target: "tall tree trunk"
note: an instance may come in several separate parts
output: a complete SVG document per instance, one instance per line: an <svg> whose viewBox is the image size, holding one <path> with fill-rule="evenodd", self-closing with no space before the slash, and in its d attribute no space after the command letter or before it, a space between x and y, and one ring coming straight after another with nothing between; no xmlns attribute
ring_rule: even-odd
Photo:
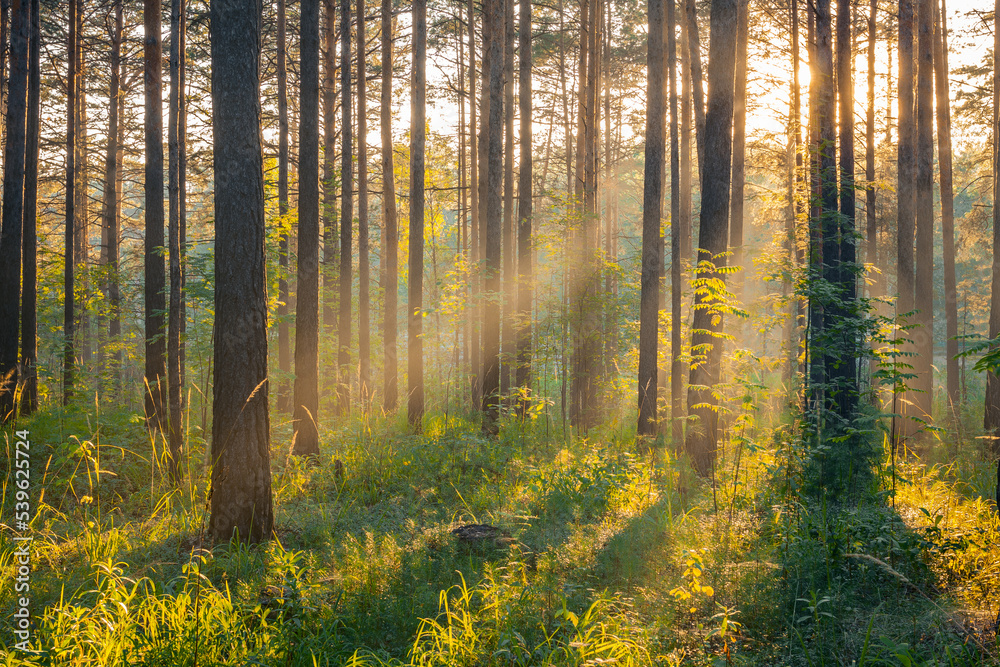
<svg viewBox="0 0 1000 667"><path fill-rule="evenodd" d="M10 8L11 0L0 0L0 121L0 140L5 139L4 132L6 117L8 86L8 55L10 39L9 30Z"/></svg>
<svg viewBox="0 0 1000 667"><path fill-rule="evenodd" d="M323 0L325 26L323 52L325 56L322 88L323 144L323 170L322 183L323 197L322 220L322 293L323 308L322 323L325 340L334 341L339 337L339 311L337 307L339 300L340 236L338 225L336 147L336 106L337 32L335 23L337 8L335 0ZM333 344L333 360L323 360L324 376L324 395L332 394L335 409L337 409L339 389L339 344Z"/></svg>
<svg viewBox="0 0 1000 667"><path fill-rule="evenodd" d="M682 344L681 329L682 246L684 231L681 213L681 185L678 118L676 21L675 0L666 0L667 52L667 76L669 81L670 159L671 282L671 367L670 412L672 441L678 448L683 441L683 425L681 419L683 380L683 364L680 357Z"/></svg>
<svg viewBox="0 0 1000 667"><path fill-rule="evenodd" d="M72 396L74 381L75 351L75 258L74 254L75 244L75 164L76 150L75 146L76 128L75 118L76 98L76 57L68 57L68 67L66 80L67 90L67 130L66 135L65 206L64 282L63 365L63 405L67 405ZM69 0L69 9L67 54L74 54L77 49L76 17L79 10L79 0Z"/></svg>
<svg viewBox="0 0 1000 667"><path fill-rule="evenodd" d="M24 202L23 206L22 271L23 284L21 310L21 358L22 392L20 409L21 415L29 415L38 410L37 370L36 366L37 354L37 232L36 228L40 109L40 0L30 0L30 34L28 62L25 159Z"/></svg>
<svg viewBox="0 0 1000 667"><path fill-rule="evenodd" d="M339 298L338 395L340 412L345 415L349 411L351 395L350 358L352 328L351 324L353 275L353 154L351 84L351 0L341 0L341 28L340 33L341 55L341 110L342 114L341 137L342 141L341 162L341 186L342 190L341 207L339 291Z"/></svg>
<svg viewBox="0 0 1000 667"><path fill-rule="evenodd" d="M915 275L914 292L914 307L917 311L915 322L920 326L913 331L916 356L913 360L913 373L918 376L912 382L916 390L912 399L917 411L916 416L928 422L931 418L933 379L932 372L933 350L933 243L934 239L933 210L933 125L934 121L933 98L933 0L917 0L918 44L918 72L916 110L915 208L916 248L914 260Z"/></svg>
<svg viewBox="0 0 1000 667"><path fill-rule="evenodd" d="M585 383L589 381L592 369L587 366L588 357L586 347L585 309L586 263L587 248L584 198L586 189L587 131L587 93L589 49L590 45L589 33L590 3L597 0L580 0L580 32L577 71L577 97L573 201L576 215L575 228L570 231L572 253L569 271L569 307L572 313L571 330L573 341L572 375L570 389L570 422L575 426L585 427Z"/></svg>
<svg viewBox="0 0 1000 667"><path fill-rule="evenodd" d="M182 393L180 355L181 286L180 203L180 160L179 113L181 92L179 75L181 65L180 40L181 16L184 11L184 0L171 0L171 24L169 61L170 69L170 80L168 126L169 174L168 181L169 203L169 255L170 291L168 325L168 353L169 431L170 473L175 486L180 482L180 461L183 438L181 399Z"/></svg>
<svg viewBox="0 0 1000 667"><path fill-rule="evenodd" d="M514 162L513 158L514 136L514 8L515 0L504 0L504 141L502 262L503 270L503 311L501 339L502 343L502 357L500 383L500 395L506 397L510 392L516 348L514 337L514 316L516 249L514 242Z"/></svg>
<svg viewBox="0 0 1000 667"><path fill-rule="evenodd" d="M278 91L278 211L281 218L281 231L279 237L279 259L277 321L278 339L278 367L283 377L291 373L291 360L289 316L289 234L286 230L286 218L289 208L289 144L287 77L287 56L286 43L287 37L286 0L278 0L277 11L277 59L276 68ZM290 388L287 381L283 379L277 385L277 410L282 413L289 412L291 405Z"/></svg>
<svg viewBox="0 0 1000 667"><path fill-rule="evenodd" d="M518 252L517 309L517 359L516 382L526 397L532 381L531 365L532 359L532 297L533 291L532 242L532 193L533 162L532 153L532 34L531 0L520 0L519 19L519 93L518 97L520 118L520 158L518 192Z"/></svg>
<svg viewBox="0 0 1000 667"><path fill-rule="evenodd" d="M76 246L75 251L77 264L79 271L77 288L83 291L86 300L90 297L90 271L89 242L90 226L89 203L87 84L85 55L87 46L84 35L84 14L82 4L77 16L78 49L77 54L77 84L76 109L77 139L76 143L77 155L75 162L76 173L75 210L77 231L75 235ZM91 360L92 345L89 309L84 306L77 310L77 337L80 360L87 366ZM161 417L162 426L166 426L166 412ZM162 387L161 390L165 397L166 387Z"/></svg>
<svg viewBox="0 0 1000 667"><path fill-rule="evenodd" d="M20 334L22 239L24 207L26 107L27 99L30 26L31 22L29 0L13 0L11 19L10 78L5 137L2 218L0 232L0 424L13 420L16 406L14 400L19 379L18 359Z"/></svg>
<svg viewBox="0 0 1000 667"><path fill-rule="evenodd" d="M947 393L950 413L956 418L960 400L958 349L958 327L954 229L954 201L952 165L951 125L947 36L946 3L942 0L940 8L934 0L935 26L934 56L940 189L942 215L944 287L945 291Z"/></svg>
<svg viewBox="0 0 1000 667"><path fill-rule="evenodd" d="M797 267L797 234L800 190L798 186L801 167L801 125L800 116L798 4L797 0L790 2L790 23L792 79L789 101L789 137L787 163L787 204L786 211L785 244L786 259L789 267L789 279L785 280L782 287L783 294L790 297L785 329L786 360L783 370L783 381L786 387L791 389L798 366L799 348L798 329L799 325L798 318L802 300L793 291L794 273Z"/></svg>
<svg viewBox="0 0 1000 667"><path fill-rule="evenodd" d="M186 386L186 264L187 236L186 196L187 136L186 65L187 0L184 0L179 21L178 122L178 136L179 152L178 169L179 191L178 207L180 288L180 304L178 357L179 361L179 383L182 388ZM188 403L183 388L180 399L182 408Z"/></svg>
<svg viewBox="0 0 1000 667"><path fill-rule="evenodd" d="M145 265L145 411L148 429L167 433L166 323L164 313L166 309L164 260L162 249L164 245L162 75L161 7L157 0L144 0L144 21L145 165L144 191L145 233L144 261Z"/></svg>
<svg viewBox="0 0 1000 667"><path fill-rule="evenodd" d="M702 175L705 159L705 133L706 121L704 79L701 57L701 43L697 18L696 0L686 0L685 10L687 23L687 56L692 85L693 105L696 134L696 148L698 156L699 183L702 179Z"/></svg>
<svg viewBox="0 0 1000 667"><path fill-rule="evenodd" d="M686 18L683 14L686 10L687 0L681 0L680 8L683 15L679 18L680 27L680 41L678 58L679 76L681 82L679 139L680 145L679 167L680 173L680 187L679 218L681 242L681 255L682 263L691 260L692 184L691 146L692 98L691 69L689 65L688 27ZM672 421L682 417L681 413L672 414ZM682 281L684 274L682 265Z"/></svg>
<svg viewBox="0 0 1000 667"><path fill-rule="evenodd" d="M715 262L716 268L725 267L728 230L736 49L737 0L712 0L710 31L709 94L705 125L705 161L702 171L702 204L699 237L699 260ZM695 295L694 317L692 328L692 349L704 357L692 365L688 398L688 413L698 418L687 434L685 445L698 473L706 477L712 472L716 457L718 414L713 408L717 403L713 387L720 379L722 345L719 336L723 329L722 315L709 308L704 293ZM724 274L699 269L699 279L722 278Z"/></svg>
<svg viewBox="0 0 1000 667"><path fill-rule="evenodd" d="M481 320L479 303L480 279L478 267L481 259L480 236L481 221L480 208L481 197L480 184L479 137L477 131L476 92L476 60L474 0L469 0L468 7L469 63L470 145L471 254L470 259L470 300L472 304L469 330L470 334L471 388L472 405L479 409L481 405L481 359L480 330Z"/></svg>
<svg viewBox="0 0 1000 667"><path fill-rule="evenodd" d="M391 0L381 0L381 111L380 121L383 185L382 205L384 218L383 239L386 283L385 288L384 339L384 409L388 412L394 411L398 403L398 374L397 331L398 302L398 227L395 194L391 104L392 98L392 13Z"/></svg>
<svg viewBox="0 0 1000 667"><path fill-rule="evenodd" d="M319 125L319 0L303 0L301 8L300 67L299 171L300 183L298 202L298 247L293 434L292 452L299 456L319 457L318 417L319 405L318 372L319 304Z"/></svg>
<svg viewBox="0 0 1000 667"><path fill-rule="evenodd" d="M747 74L748 62L749 0L738 0L735 88L734 93L734 115L732 173L732 192L730 200L730 236L729 243L733 253L733 266L744 269L743 252L744 204L746 131ZM742 288L744 281L743 272L733 275L734 293L739 301L742 297Z"/></svg>
<svg viewBox="0 0 1000 667"><path fill-rule="evenodd" d="M212 68L216 249L216 324L218 335L214 336L214 368L212 446L213 456L210 532L217 542L234 538L252 543L271 539L273 519L269 450L269 427L267 365L267 298L265 274L265 248L264 195L259 92L261 5L258 0L214 0L211 4L212 38ZM318 83L314 75L313 101Z"/></svg>
<svg viewBox="0 0 1000 667"><path fill-rule="evenodd" d="M424 241L425 151L426 117L426 0L414 0L412 7L413 43L412 49L411 120L410 194L408 304L408 422L414 429L421 430L424 411L423 342L423 263Z"/></svg>
<svg viewBox="0 0 1000 667"><path fill-rule="evenodd" d="M658 384L658 327L661 259L660 254L660 216L662 208L664 133L664 73L663 68L664 0L650 0L647 5L648 19L646 109L644 162L642 236L642 258L640 292L640 326L638 380L638 416L637 433L650 437L656 433Z"/></svg>
<svg viewBox="0 0 1000 667"><path fill-rule="evenodd" d="M875 54L877 38L877 12L878 0L870 0L868 22L867 85L866 134L865 190L866 242L865 262L881 270L888 267L880 267L877 260L878 223L876 215L876 190L874 185L875 173ZM869 296L879 298L884 296L879 289L879 284L876 278L869 290Z"/></svg>
<svg viewBox="0 0 1000 667"><path fill-rule="evenodd" d="M1000 206L993 205L993 255L991 279L991 293L989 327L989 338L1000 336ZM1000 69L995 63L993 75L993 169L993 202L1000 202ZM988 373L985 399L984 428L988 434L996 436L1000 423L1000 379L994 373ZM994 53L1000 53L1000 0L995 0L994 41ZM1000 453L1000 439L995 438L990 441L993 454ZM997 470L997 500L1000 507L1000 461Z"/></svg>
<svg viewBox="0 0 1000 667"><path fill-rule="evenodd" d="M914 309L914 231L915 213L914 176L915 146L913 84L913 0L899 0L898 47L898 106L897 122L898 134L897 172L897 285L899 293L896 305L896 312L902 325L908 318L901 317ZM916 431L914 423L909 417L914 414L910 404L910 395L905 393L896 397L894 412L902 416L894 431L898 438L906 439Z"/></svg>
<svg viewBox="0 0 1000 667"><path fill-rule="evenodd" d="M484 104L484 118L488 120L482 129L487 138L485 155L486 167L485 200L485 235L483 268L484 278L483 283L485 298L483 325L482 431L494 435L498 430L500 375L500 303L496 298L500 292L502 225L501 210L503 117L503 93L504 3L513 0L487 0L484 18L484 63L488 63L488 68L484 67L484 78L488 73L488 107Z"/></svg>
<svg viewBox="0 0 1000 667"><path fill-rule="evenodd" d="M108 328L108 343L113 351L111 372L114 386L120 388L121 362L121 329L119 275L119 242L120 152L121 120L119 112L122 97L121 80L121 52L124 27L123 0L114 0L115 19L111 42L111 74L109 88L109 123L105 163L104 196L102 214L104 220L103 225L106 231L105 246L106 250L107 294L110 313Z"/></svg>
<svg viewBox="0 0 1000 667"><path fill-rule="evenodd" d="M368 196L367 103L366 46L365 9L363 0L358 0L357 14L358 20L357 37L358 47L357 51L358 159L358 220L359 328L359 393L363 410L367 411L371 394L370 345L370 286Z"/></svg>

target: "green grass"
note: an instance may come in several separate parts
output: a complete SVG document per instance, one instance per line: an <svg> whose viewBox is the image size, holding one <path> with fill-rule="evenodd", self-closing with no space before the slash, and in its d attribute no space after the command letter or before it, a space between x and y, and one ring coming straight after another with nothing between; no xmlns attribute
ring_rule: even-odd
<svg viewBox="0 0 1000 667"><path fill-rule="evenodd" d="M791 429L736 422L714 482L699 479L668 447L638 455L636 444L616 426L585 438L546 437L542 425L508 423L497 441L481 438L476 424L463 416L428 416L422 436L411 435L399 416L356 418L322 434L322 460L312 467L288 455L288 425L274 427L272 454L277 539L258 548L204 541L207 506L203 440L195 430L188 440L185 482L178 491L167 487L162 442L150 442L140 418L123 411L50 410L18 425L32 432L35 518L31 588L36 656L14 650L10 629L0 628L4 664L82 665L850 665L995 665L999 645L985 627L1000 597L1000 531L992 505L977 496L988 483L990 464L970 447L948 467L910 462L877 470L874 484L843 504L802 492L808 472ZM465 545L449 532L462 523L492 523L510 532L509 544ZM0 531L0 614L13 614L13 533ZM11 493L5 488L3 518L10 517Z"/></svg>

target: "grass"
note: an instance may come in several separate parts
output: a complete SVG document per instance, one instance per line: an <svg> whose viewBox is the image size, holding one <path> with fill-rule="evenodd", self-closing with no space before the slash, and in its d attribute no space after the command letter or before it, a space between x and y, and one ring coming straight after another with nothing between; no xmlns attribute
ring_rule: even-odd
<svg viewBox="0 0 1000 667"><path fill-rule="evenodd" d="M839 506L821 494L806 494L800 444L789 426L764 427L745 417L734 422L715 480L700 480L671 449L659 446L643 454L617 426L582 438L550 437L535 423L507 423L498 440L482 439L475 423L463 415L429 415L422 436L411 435L397 416L360 418L323 432L323 459L314 467L289 456L287 425L276 425L271 453L277 539L258 547L204 542L207 502L204 442L195 428L188 441L187 478L179 491L167 487L162 442L151 442L135 414L77 409L47 411L17 426L31 431L34 518L31 593L35 655L14 650L12 632L0 628L3 664L75 665L850 665L996 665L1000 648L988 627L1000 598L1000 529L989 497L991 464L967 444L949 465L906 458L894 467L887 456L870 487ZM0 531L0 611L9 619L15 609L13 532ZM470 546L454 538L451 528L464 523L490 523L506 530L511 540ZM2 517L11 516L8 489Z"/></svg>

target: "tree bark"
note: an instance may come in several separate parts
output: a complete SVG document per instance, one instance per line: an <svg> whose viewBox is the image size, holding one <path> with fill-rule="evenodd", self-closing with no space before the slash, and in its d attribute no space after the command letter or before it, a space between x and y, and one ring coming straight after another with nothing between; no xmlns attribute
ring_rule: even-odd
<svg viewBox="0 0 1000 667"><path fill-rule="evenodd" d="M383 185L382 203L384 219L383 235L386 284L385 293L384 334L384 409L388 412L394 411L398 403L398 364L397 341L398 292L398 226L395 193L391 106L392 94L392 13L391 0L382 0L381 9L381 115L380 119Z"/></svg>
<svg viewBox="0 0 1000 667"><path fill-rule="evenodd" d="M878 224L876 214L876 190L874 185L875 173L875 53L877 37L877 10L878 0L870 0L868 22L867 85L866 136L865 188L866 242L865 262L879 269L888 268L879 266L877 259ZM879 289L879 282L876 278L868 291L871 297L879 298L884 296Z"/></svg>
<svg viewBox="0 0 1000 667"><path fill-rule="evenodd" d="M341 110L342 114L341 137L342 141L341 160L341 209L339 286L339 341L337 362L338 368L338 398L340 414L347 414L350 408L351 392L350 354L352 338L352 317L353 257L353 153L351 83L351 0L341 0L341 28L340 33L341 55Z"/></svg>
<svg viewBox="0 0 1000 667"><path fill-rule="evenodd" d="M24 202L23 206L22 273L23 284L21 310L21 361L22 391L20 409L22 415L32 415L38 408L37 370L36 366L37 356L37 194L39 147L40 103L40 0L30 0L30 28L28 62L25 161Z"/></svg>
<svg viewBox="0 0 1000 667"><path fill-rule="evenodd" d="M18 357L20 337L21 279L25 168L26 114L28 79L29 39L31 21L29 0L13 0L11 18L10 76L5 138L2 216L0 232L0 423L11 421L15 416L15 397L19 378Z"/></svg>
<svg viewBox="0 0 1000 667"><path fill-rule="evenodd" d="M181 17L184 12L184 0L171 0L171 24L169 61L170 69L170 81L168 126L169 171L168 187L169 197L169 255L170 291L168 325L168 350L169 434L170 472L173 483L177 486L181 478L180 463L183 440L181 401L182 394L180 352L181 291L180 196L180 157L181 151L179 131L181 51L180 46Z"/></svg>
<svg viewBox="0 0 1000 667"><path fill-rule="evenodd" d="M318 417L319 405L318 376L319 300L319 131L318 127L319 105L319 0L303 0L301 9L300 68L299 170L300 182L298 202L299 214L297 283L293 439L292 453L302 456L319 457Z"/></svg>
<svg viewBox="0 0 1000 667"><path fill-rule="evenodd" d="M411 152L410 165L411 177L410 194L408 304L408 422L416 431L421 429L425 406L424 401L422 308L424 232L426 99L426 0L414 0L412 7L413 35L411 102Z"/></svg>
<svg viewBox="0 0 1000 667"><path fill-rule="evenodd" d="M941 0L940 9L935 0L934 11L936 17L935 26L934 54L938 155L942 217L944 285L945 291L947 393L950 413L956 418L960 400L958 349L958 327L954 227L954 203L950 105L946 7L945 1Z"/></svg>
<svg viewBox="0 0 1000 667"><path fill-rule="evenodd" d="M732 192L730 200L730 237L729 244L733 254L733 266L739 268L742 272L733 275L734 291L737 300L741 300L744 277L742 270L744 268L743 249L746 130L748 35L749 27L748 0L738 0L735 88L734 93L734 119L732 169Z"/></svg>
<svg viewBox="0 0 1000 667"><path fill-rule="evenodd" d="M520 159L518 193L518 214L517 357L516 383L526 398L531 386L532 376L531 368L532 358L532 311L531 307L533 290L532 241L533 190L532 185L533 168L532 147L532 34L531 0L520 0L519 21L519 91L518 100L520 108Z"/></svg>
<svg viewBox="0 0 1000 667"><path fill-rule="evenodd" d="M75 259L74 255L75 243L75 160L76 154L75 141L76 127L75 118L76 98L76 57L68 57L68 67L66 80L67 90L67 113L65 189L65 210L64 277L63 370L63 405L68 405L72 396L74 381L75 349ZM79 10L79 0L69 0L69 9L67 54L74 54L77 49L76 17Z"/></svg>
<svg viewBox="0 0 1000 667"><path fill-rule="evenodd" d="M692 85L693 105L696 134L696 148L698 157L699 177L699 183L703 180L702 175L705 159L705 134L706 120L703 70L701 58L701 44L697 19L696 0L686 0L685 10L687 22L687 55Z"/></svg>
<svg viewBox="0 0 1000 667"><path fill-rule="evenodd" d="M219 541L234 538L254 544L271 538L273 519L269 450L269 429L267 363L267 299L265 275L264 195L259 92L260 44L262 13L260 0L213 0L211 7L212 93L213 111L216 249L216 335L214 339L214 368L212 450L213 456L210 532Z"/></svg>
<svg viewBox="0 0 1000 667"><path fill-rule="evenodd" d="M162 249L164 245L162 75L161 7L157 0L144 0L144 81L145 103L145 165L144 186L145 240L144 264L145 272L145 411L148 429L166 433L168 422L166 394L167 390L166 364L165 269Z"/></svg>
<svg viewBox="0 0 1000 667"><path fill-rule="evenodd" d="M514 243L514 149L514 44L515 40L514 17L514 0L504 0L504 160L503 183L503 232L502 247L503 285L502 352L500 391L502 397L509 397L516 351L514 335L514 307L516 292L515 270L517 250Z"/></svg>
<svg viewBox="0 0 1000 667"><path fill-rule="evenodd" d="M1000 336L1000 206L993 205L993 256L991 278L991 293L989 327L989 336L992 340ZM1000 68L995 66L993 76L993 100L994 104L993 131L993 202L1000 202ZM989 435L998 436L1000 427L1000 378L992 372L988 372L985 400L984 421L984 428ZM994 53L1000 53L1000 0L995 0ZM1000 439L995 437L990 442L993 454L1000 453ZM1000 463L998 463L998 483L997 492L1000 499Z"/></svg>
<svg viewBox="0 0 1000 667"><path fill-rule="evenodd" d="M325 26L323 51L324 65L322 92L323 140L323 164L322 187L323 193L322 224L322 294L323 307L322 324L325 339L334 342L339 336L339 311L340 231L338 226L336 146L336 109L337 31L335 23L337 8L335 0L323 0ZM332 394L334 410L338 409L339 379L339 343L333 343L332 360L323 360L325 393Z"/></svg>
<svg viewBox="0 0 1000 667"><path fill-rule="evenodd" d="M671 282L671 369L670 412L672 441L678 448L683 441L682 404L683 378L683 364L680 357L682 344L681 327L682 316L681 312L682 260L681 252L685 230L681 213L681 186L677 90L677 61L675 0L666 0L667 50L667 76L669 80L670 158Z"/></svg>
<svg viewBox="0 0 1000 667"><path fill-rule="evenodd" d="M105 164L104 197L102 215L104 220L106 268L107 272L106 289L110 313L108 329L108 343L113 351L111 372L115 387L120 389L121 361L121 330L119 272L119 243L120 151L121 119L119 113L122 95L121 84L121 51L124 29L123 0L114 0L115 19L111 42L111 75L109 85L109 123Z"/></svg>
<svg viewBox="0 0 1000 667"><path fill-rule="evenodd" d="M724 253L727 247L731 165L736 47L737 0L712 0L710 32L709 79L709 97L705 125L705 161L702 173L702 204L699 237L699 260L714 262L717 269L726 266ZM697 471L704 476L711 474L716 456L718 417L715 407L714 385L720 381L722 314L713 314L703 292L695 295L695 308L692 329L692 351L704 358L692 365L688 398L688 413L698 418L689 430L685 445ZM722 279L724 274L700 268L697 275L701 279Z"/></svg>
<svg viewBox="0 0 1000 667"><path fill-rule="evenodd" d="M289 234L286 230L286 218L289 208L289 141L287 79L287 52L286 45L287 35L286 0L278 0L277 11L277 61L276 65L278 120L278 211L281 218L281 231L279 235L279 259L277 320L278 338L278 366L283 378L291 373L291 356L289 322ZM287 380L282 379L277 386L277 410L283 413L290 411L291 405L290 387Z"/></svg>
<svg viewBox="0 0 1000 667"><path fill-rule="evenodd" d="M915 139L913 111L913 0L899 0L898 47L899 51L898 100L899 109L897 116L898 138L897 166L897 285L899 293L895 311L902 325L909 319L902 317L914 309L914 233L915 211L914 183ZM898 439L905 440L915 432L914 422L908 417L914 413L909 404L910 395L905 393L896 397L895 413L901 416L894 431ZM908 344L904 349L911 349Z"/></svg>
<svg viewBox="0 0 1000 667"><path fill-rule="evenodd" d="M481 319L479 303L480 279L478 268L481 259L480 236L481 232L479 136L477 132L476 89L476 61L474 0L468 0L469 57L470 143L471 241L470 274L470 300L472 304L469 329L470 333L471 385L472 403L477 409L481 407L481 358L480 331Z"/></svg>
<svg viewBox="0 0 1000 667"><path fill-rule="evenodd" d="M916 416L927 421L931 421L933 379L932 372L933 350L933 253L934 237L933 210L933 125L934 121L933 98L933 0L917 0L918 44L918 71L916 113L916 130L915 223L916 233L914 307L917 311L915 323L919 325L913 332L916 356L913 360L913 373L918 376L912 381L916 390L912 399L917 411Z"/></svg>
<svg viewBox="0 0 1000 667"><path fill-rule="evenodd" d="M640 318L638 384L638 416L637 433L644 436L654 436L657 426L658 364L658 326L661 258L660 253L660 221L662 205L664 134L664 73L663 68L664 0L649 0L647 5L648 19L646 109L643 194L642 241L642 258L640 292Z"/></svg>
<svg viewBox="0 0 1000 667"><path fill-rule="evenodd" d="M369 405L371 391L370 346L370 286L368 194L367 98L366 51L366 29L364 0L358 0L357 13L358 20L357 37L358 46L357 50L358 160L358 243L359 305L359 395L363 410L367 412Z"/></svg>

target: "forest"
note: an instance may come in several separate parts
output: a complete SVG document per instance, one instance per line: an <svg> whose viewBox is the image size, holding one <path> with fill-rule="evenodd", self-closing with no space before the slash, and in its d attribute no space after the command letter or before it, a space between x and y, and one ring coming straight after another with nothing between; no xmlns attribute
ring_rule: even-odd
<svg viewBox="0 0 1000 667"><path fill-rule="evenodd" d="M1000 0L630 0L0 0L0 473L0 664L80 667L254 665L320 667L1000 665L1000 205Z"/></svg>

